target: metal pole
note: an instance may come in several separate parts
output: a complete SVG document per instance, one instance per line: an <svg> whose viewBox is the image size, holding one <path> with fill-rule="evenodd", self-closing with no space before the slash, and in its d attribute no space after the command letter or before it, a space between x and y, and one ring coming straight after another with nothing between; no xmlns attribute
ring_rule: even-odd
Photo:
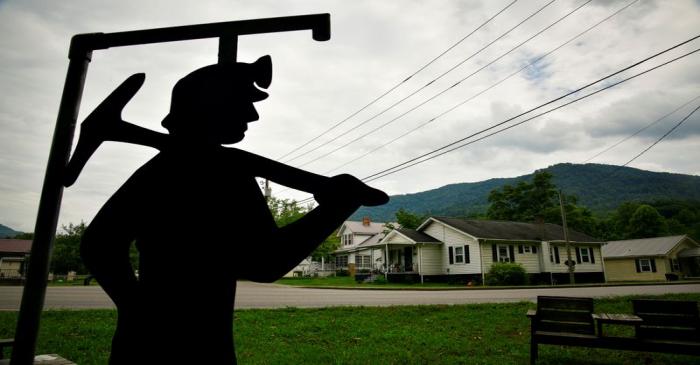
<svg viewBox="0 0 700 365"><path fill-rule="evenodd" d="M567 226L566 215L563 203L563 198L561 190L559 190L559 200L563 226L563 230L567 255L567 259L569 275L569 284L575 284L574 271L574 264L572 260L571 249L568 237L568 230Z"/></svg>
<svg viewBox="0 0 700 365"><path fill-rule="evenodd" d="M50 261L63 192L63 175L70 153L86 75L92 52L78 46L74 38L71 44L68 68L51 147L40 200L27 274L27 278L23 292L11 360L12 365L29 365L33 362L41 315L43 308Z"/></svg>

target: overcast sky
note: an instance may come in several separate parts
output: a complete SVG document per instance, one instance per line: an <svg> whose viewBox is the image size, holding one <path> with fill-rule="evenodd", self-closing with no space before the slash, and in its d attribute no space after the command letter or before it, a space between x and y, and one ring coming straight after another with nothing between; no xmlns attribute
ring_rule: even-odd
<svg viewBox="0 0 700 365"><path fill-rule="evenodd" d="M269 99L256 104L262 118L250 126L246 139L236 147L275 159L339 122L410 75L502 9L513 0L481 1L126 1L0 1L0 223L21 231L33 231L43 177L67 65L67 51L71 36L78 33L120 31L222 21L330 12L332 35L330 42L313 42L309 31L240 37L238 61L251 62L268 53L272 57L274 72ZM474 96L631 2L593 0L556 25L478 73L473 73L586 1L559 0L434 83L361 127L357 126L419 88L488 44L551 0L520 0L434 63L376 103L298 153L343 134L332 143L289 163L301 165L391 120L471 74L464 82L370 135L302 168L323 174L391 140L465 100L471 100L420 129L332 173L351 173L361 178L434 149L545 102L700 33L700 1L657 1L641 0L594 29L478 97ZM695 54L644 76L490 138L371 183L390 194L413 193L455 183L521 175L560 162L579 163L694 98L700 95L700 54ZM201 40L95 51L89 71L80 112L80 121L116 86L132 73L146 72L146 83L124 110L124 120L163 132L160 121L168 112L171 86L181 77L199 67L216 62L217 40ZM157 153L145 147L111 143L103 145L89 162L75 185L65 191L59 223L89 222L108 197L142 164ZM647 170L700 175L700 116L694 115L669 137L630 165ZM622 164L651 144L698 104L700 98L650 129L590 162ZM618 80L700 47L700 41L695 41L619 76ZM307 196L273 185L273 192L281 197L302 199Z"/></svg>

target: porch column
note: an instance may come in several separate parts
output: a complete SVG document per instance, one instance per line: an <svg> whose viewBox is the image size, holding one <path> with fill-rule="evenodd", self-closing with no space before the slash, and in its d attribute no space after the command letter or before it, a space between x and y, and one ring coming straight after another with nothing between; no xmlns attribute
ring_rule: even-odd
<svg viewBox="0 0 700 365"><path fill-rule="evenodd" d="M418 251L418 256L419 262L418 269L422 285L424 282L422 266L422 254L421 245L417 244L416 243L416 247Z"/></svg>
<svg viewBox="0 0 700 365"><path fill-rule="evenodd" d="M385 277L388 281L389 264L388 245L388 243L386 243L385 246Z"/></svg>

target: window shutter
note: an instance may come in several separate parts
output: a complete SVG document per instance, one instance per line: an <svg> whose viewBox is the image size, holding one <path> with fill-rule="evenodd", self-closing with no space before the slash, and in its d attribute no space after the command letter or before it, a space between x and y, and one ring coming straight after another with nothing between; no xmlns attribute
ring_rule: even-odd
<svg viewBox="0 0 700 365"><path fill-rule="evenodd" d="M523 254L524 253L524 249L523 245L518 245L518 252L519 254Z"/></svg>
<svg viewBox="0 0 700 365"><path fill-rule="evenodd" d="M557 246L554 246L555 262L555 263L559 264L560 262L560 260L559 251Z"/></svg>
<svg viewBox="0 0 700 365"><path fill-rule="evenodd" d="M454 262L454 255L453 248L451 245L448 249L449 253L449 264L453 264Z"/></svg>
<svg viewBox="0 0 700 365"><path fill-rule="evenodd" d="M591 263L595 263L594 252L593 247L589 247L588 250L589 248L589 255L591 262Z"/></svg>
<svg viewBox="0 0 700 365"><path fill-rule="evenodd" d="M654 258L650 258L650 260L652 272L657 272L655 261L655 259Z"/></svg>
<svg viewBox="0 0 700 365"><path fill-rule="evenodd" d="M470 263L470 256L469 247L470 246L466 245L464 247L464 262L466 263Z"/></svg>
<svg viewBox="0 0 700 365"><path fill-rule="evenodd" d="M579 265L581 262L581 256L580 249L582 248L577 247L575 248L576 254L576 260Z"/></svg>
<svg viewBox="0 0 700 365"><path fill-rule="evenodd" d="M532 252L533 254L537 254L537 246L534 246L533 244L532 248Z"/></svg>
<svg viewBox="0 0 700 365"><path fill-rule="evenodd" d="M511 262L515 262L515 256L514 247L513 245L509 245L510 261Z"/></svg>
<svg viewBox="0 0 700 365"><path fill-rule="evenodd" d="M641 271L640 263L639 259L635 259L636 272L640 273Z"/></svg>
<svg viewBox="0 0 700 365"><path fill-rule="evenodd" d="M496 244L493 244L492 247L492 253L493 263L498 262L498 259L497 248Z"/></svg>

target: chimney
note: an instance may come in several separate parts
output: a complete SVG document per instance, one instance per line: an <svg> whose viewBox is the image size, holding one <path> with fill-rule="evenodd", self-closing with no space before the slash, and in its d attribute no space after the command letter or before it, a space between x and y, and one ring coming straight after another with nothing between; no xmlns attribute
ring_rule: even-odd
<svg viewBox="0 0 700 365"><path fill-rule="evenodd" d="M364 218L363 216L362 222L363 226L367 226L366 227L370 226L371 220L370 222L370 217L366 216Z"/></svg>

